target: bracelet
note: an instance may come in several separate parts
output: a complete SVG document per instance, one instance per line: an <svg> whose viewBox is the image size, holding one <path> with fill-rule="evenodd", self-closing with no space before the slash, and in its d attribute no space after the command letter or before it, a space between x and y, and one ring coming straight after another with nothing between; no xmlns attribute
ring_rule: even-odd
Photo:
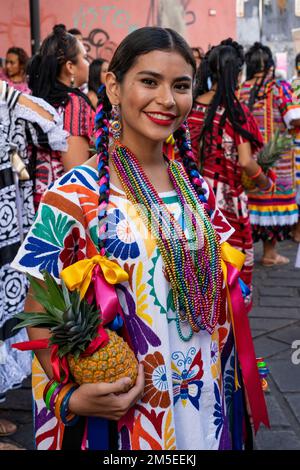
<svg viewBox="0 0 300 470"><path fill-rule="evenodd" d="M258 178L261 174L262 173L262 169L259 165L259 170L253 175L248 177L251 179L254 180Z"/></svg>
<svg viewBox="0 0 300 470"><path fill-rule="evenodd" d="M259 188L261 191L269 193L267 192L273 192L275 188L275 182L270 179L272 178L269 178L269 182L267 186L264 188Z"/></svg>
<svg viewBox="0 0 300 470"><path fill-rule="evenodd" d="M43 391L43 399L45 403L47 393L52 384L55 382L55 379L51 379L46 385Z"/></svg>
<svg viewBox="0 0 300 470"><path fill-rule="evenodd" d="M46 395L44 401L48 410L50 410L50 401L52 396L55 391L59 386L61 384L57 383L59 382L53 381L51 385L48 389L46 393Z"/></svg>
<svg viewBox="0 0 300 470"><path fill-rule="evenodd" d="M69 383L65 385L59 393L56 400L54 411L55 415L58 420L60 420L60 409L64 398L70 390L74 387L74 383Z"/></svg>
<svg viewBox="0 0 300 470"><path fill-rule="evenodd" d="M63 384L60 384L54 391L51 397L49 402L49 406L50 410L54 413L55 406L56 400L60 392L64 386Z"/></svg>
<svg viewBox="0 0 300 470"><path fill-rule="evenodd" d="M64 425L68 426L72 426L76 424L79 418L79 416L72 413L71 414L68 407L71 396L78 387L75 384L67 393L64 397L60 408L60 418Z"/></svg>

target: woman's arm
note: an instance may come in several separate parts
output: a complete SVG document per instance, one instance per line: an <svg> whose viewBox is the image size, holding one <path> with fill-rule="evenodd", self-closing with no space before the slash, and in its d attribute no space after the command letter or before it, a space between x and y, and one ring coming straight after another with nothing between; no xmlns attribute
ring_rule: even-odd
<svg viewBox="0 0 300 470"><path fill-rule="evenodd" d="M86 137L79 136L70 136L68 139L68 149L66 152L62 152L62 161L64 168L65 172L69 171L74 167L82 164L88 160L90 156L89 147L89 143Z"/></svg>
<svg viewBox="0 0 300 470"><path fill-rule="evenodd" d="M251 146L249 142L244 142L238 146L238 160L241 167L246 173L250 178L254 176L259 173L261 167L258 164L253 157L252 154ZM270 185L270 181L268 177L267 177L262 171L256 179L255 177L255 182L260 189L267 189Z"/></svg>

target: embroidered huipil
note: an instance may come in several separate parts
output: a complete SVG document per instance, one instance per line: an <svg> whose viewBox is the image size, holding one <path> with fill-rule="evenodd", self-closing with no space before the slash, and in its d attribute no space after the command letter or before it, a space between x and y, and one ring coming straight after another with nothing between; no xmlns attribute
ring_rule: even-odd
<svg viewBox="0 0 300 470"><path fill-rule="evenodd" d="M145 376L145 388L143 398L134 406L134 418L132 430L124 426L119 433L119 449L230 449L242 440L242 426L238 426L235 417L236 410L243 415L243 406L240 396L233 407L235 391L234 378L235 351L230 319L226 307L226 297L224 292L223 308L217 327L212 335L205 331L194 334L190 341L185 342L180 339L176 327L172 290L163 273L163 261L154 239L148 232L133 206L122 191L111 185L108 215L108 224L106 248L110 258L116 262L129 273L129 281L117 286L117 293L125 315L125 321L137 359L144 364ZM98 201L98 172L92 168L84 165L74 169L55 182L43 197L34 225L14 261L14 267L42 279L40 270L45 269L58 279L59 271L77 261L97 255L98 225L97 219ZM63 427L45 407L43 399L43 390L48 379L35 358L33 366L33 392L35 407L36 444L38 449L61 449ZM211 219L223 243L231 236L232 229L219 211L215 209ZM182 224L182 214L176 191L159 194L177 220ZM233 440L231 432L234 419L237 433ZM214 205L214 197L210 189L210 205Z"/></svg>

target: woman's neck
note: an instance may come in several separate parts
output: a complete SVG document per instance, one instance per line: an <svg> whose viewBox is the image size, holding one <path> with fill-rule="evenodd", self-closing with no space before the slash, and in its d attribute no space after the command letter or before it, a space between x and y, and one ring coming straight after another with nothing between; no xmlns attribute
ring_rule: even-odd
<svg viewBox="0 0 300 470"><path fill-rule="evenodd" d="M129 136L127 131L125 138L123 135L119 141L125 146L135 155L142 167L164 166L163 153L163 143L150 141L142 136L133 138Z"/></svg>

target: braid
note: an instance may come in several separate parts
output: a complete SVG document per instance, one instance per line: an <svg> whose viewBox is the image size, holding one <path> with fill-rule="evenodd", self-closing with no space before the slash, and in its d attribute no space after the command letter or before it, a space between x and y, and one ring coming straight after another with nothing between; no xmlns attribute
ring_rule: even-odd
<svg viewBox="0 0 300 470"><path fill-rule="evenodd" d="M108 99L104 85L99 88L98 102L95 119L95 142L97 153L97 160L99 175L99 204L98 213L99 235L99 245L100 253L103 257L105 254L105 234L107 230L107 224L105 220L107 216L107 211L109 199L109 180L110 182L109 167L109 118L111 109L111 105Z"/></svg>
<svg viewBox="0 0 300 470"><path fill-rule="evenodd" d="M203 186L203 179L200 174L191 148L191 144L190 139L188 126L186 120L174 133L174 138L184 167L189 177L191 183L196 192L208 213L210 215L211 211L207 203L207 199L205 195L207 191Z"/></svg>

